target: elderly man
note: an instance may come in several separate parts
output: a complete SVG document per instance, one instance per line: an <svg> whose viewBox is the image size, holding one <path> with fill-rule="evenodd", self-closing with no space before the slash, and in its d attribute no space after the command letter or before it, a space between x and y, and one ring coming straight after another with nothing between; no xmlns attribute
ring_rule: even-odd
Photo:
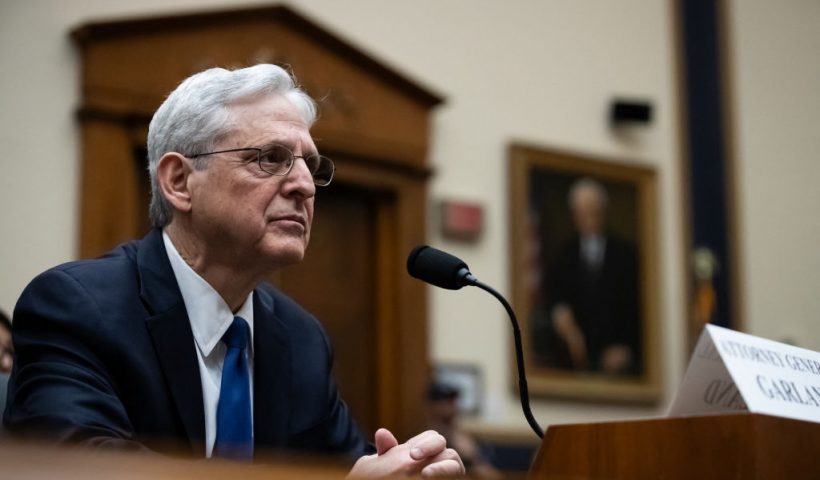
<svg viewBox="0 0 820 480"><path fill-rule="evenodd" d="M636 254L631 245L606 230L607 192L600 183L590 178L583 178L573 183L569 191L568 201L577 233L576 237L566 244L549 267L544 294L550 329L539 340L535 348L551 366L600 372L606 374L640 374L642 368L640 348L640 324Z"/></svg>
<svg viewBox="0 0 820 480"><path fill-rule="evenodd" d="M155 229L141 240L122 245L99 259L65 264L42 273L26 288L15 309L14 324L17 359L9 386L9 404L3 421L10 430L24 435L45 434L64 442L166 451L189 451L196 455L250 460L256 449L269 448L347 454L359 458L351 473L359 476L396 474L449 475L464 473L461 461L436 432L424 432L401 446L390 432L381 428L375 435L375 454L361 436L331 378L331 354L327 336L315 318L263 281L273 270L302 261L310 236L316 186L329 185L334 173L334 162L319 154L309 131L316 117L315 105L284 70L270 64L236 70L210 69L184 80L155 113L149 128L148 150L152 195L150 214Z"/></svg>

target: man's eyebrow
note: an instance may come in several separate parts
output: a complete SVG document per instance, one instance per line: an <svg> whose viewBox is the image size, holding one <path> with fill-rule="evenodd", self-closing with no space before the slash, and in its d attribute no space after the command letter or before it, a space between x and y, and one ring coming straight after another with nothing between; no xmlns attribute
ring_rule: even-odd
<svg viewBox="0 0 820 480"><path fill-rule="evenodd" d="M257 147L263 150L276 146L284 147L293 152L296 150L295 145L291 142L269 142ZM306 149L301 153L308 155L319 155L319 150L315 147Z"/></svg>

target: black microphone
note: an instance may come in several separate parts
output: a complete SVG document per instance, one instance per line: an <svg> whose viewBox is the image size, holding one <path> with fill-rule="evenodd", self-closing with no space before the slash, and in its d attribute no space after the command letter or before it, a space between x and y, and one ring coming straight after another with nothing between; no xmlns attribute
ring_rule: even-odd
<svg viewBox="0 0 820 480"><path fill-rule="evenodd" d="M528 389L526 379L520 330L516 317L512 308L504 297L491 287L481 282L472 274L464 261L450 254L426 245L421 245L413 249L410 253L407 260L407 271L413 277L442 288L457 290L467 285L479 287L491 294L502 303L509 316L513 328L519 379L519 393L523 412L529 424L539 438L543 438L543 431L534 418L530 409Z"/></svg>
<svg viewBox="0 0 820 480"><path fill-rule="evenodd" d="M407 260L407 270L410 275L427 283L446 289L457 290L475 280L465 262L450 254L426 245L421 245L413 249L410 253Z"/></svg>

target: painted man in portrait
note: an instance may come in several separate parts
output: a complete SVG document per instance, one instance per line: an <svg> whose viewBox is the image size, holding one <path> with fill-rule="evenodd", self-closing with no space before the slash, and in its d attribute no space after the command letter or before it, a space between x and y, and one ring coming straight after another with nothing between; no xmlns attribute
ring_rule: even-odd
<svg viewBox="0 0 820 480"><path fill-rule="evenodd" d="M569 190L568 201L575 232L571 240L562 246L555 257L544 259L540 312L534 322L533 349L539 364L555 368L603 373L609 375L639 375L642 369L637 257L633 246L608 230L606 221L608 196L604 186L591 178L583 178L574 182Z"/></svg>

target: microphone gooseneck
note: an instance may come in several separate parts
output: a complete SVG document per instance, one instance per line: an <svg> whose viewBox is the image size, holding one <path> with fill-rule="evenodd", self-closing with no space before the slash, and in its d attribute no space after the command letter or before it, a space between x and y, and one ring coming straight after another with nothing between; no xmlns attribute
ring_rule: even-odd
<svg viewBox="0 0 820 480"><path fill-rule="evenodd" d="M510 319L513 330L518 371L518 380L520 400L524 416L533 430L542 439L544 435L543 430L538 424L531 411L524 363L523 350L519 325L513 309L504 297L493 288L481 282L471 274L465 262L452 255L429 246L423 245L415 248L410 252L407 262L407 270L410 275L423 281L447 289L456 290L466 286L474 286L486 291L495 297L504 307Z"/></svg>

